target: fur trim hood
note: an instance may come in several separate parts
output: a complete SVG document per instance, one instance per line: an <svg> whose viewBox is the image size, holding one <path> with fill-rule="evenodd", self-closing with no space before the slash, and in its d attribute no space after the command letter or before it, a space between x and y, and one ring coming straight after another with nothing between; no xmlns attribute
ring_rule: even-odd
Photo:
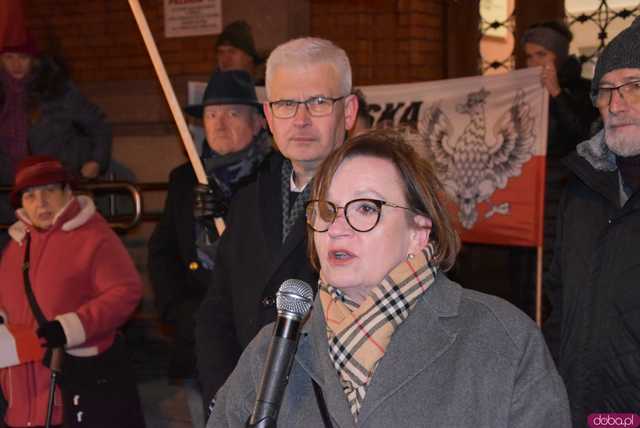
<svg viewBox="0 0 640 428"><path fill-rule="evenodd" d="M68 232L77 229L88 222L91 217L95 214L96 210L93 200L87 196L81 195L72 198L62 210L58 214L54 220L52 227L56 227L56 224L61 216L68 210L75 200L81 206L79 212L73 217L62 224L61 231ZM16 216L20 219L9 228L8 232L12 239L21 245L27 231L32 225L23 208L16 210Z"/></svg>
<svg viewBox="0 0 640 428"><path fill-rule="evenodd" d="M601 129L599 132L589 139L577 145L576 150L579 156L583 158L595 169L599 171L617 171L616 159L616 155L609 149L605 143L605 130Z"/></svg>

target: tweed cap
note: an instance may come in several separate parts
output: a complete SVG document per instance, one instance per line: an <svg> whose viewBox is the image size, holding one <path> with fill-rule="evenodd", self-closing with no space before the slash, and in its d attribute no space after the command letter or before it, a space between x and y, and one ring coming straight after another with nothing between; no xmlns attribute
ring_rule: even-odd
<svg viewBox="0 0 640 428"><path fill-rule="evenodd" d="M592 78L591 89L592 93L597 93L600 81L604 75L611 71L624 68L640 68L640 17L636 17L632 24L627 28L616 36L602 51L597 62L593 79Z"/></svg>

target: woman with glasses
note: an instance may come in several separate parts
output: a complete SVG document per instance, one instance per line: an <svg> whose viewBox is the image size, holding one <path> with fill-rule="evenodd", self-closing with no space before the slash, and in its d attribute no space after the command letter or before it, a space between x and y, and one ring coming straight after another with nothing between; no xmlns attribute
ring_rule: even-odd
<svg viewBox="0 0 640 428"><path fill-rule="evenodd" d="M418 156L401 135L393 131L376 131L356 137L330 155L319 170L306 210L311 261L320 271L319 292L303 330L278 417L278 427L543 427L567 427L570 419L565 390L540 333L531 320L504 300L465 289L447 279L445 272L454 264L460 243L442 198L443 190L432 166ZM208 427L242 427L249 418L273 328L267 326L245 351L231 377L218 393L218 401Z"/></svg>

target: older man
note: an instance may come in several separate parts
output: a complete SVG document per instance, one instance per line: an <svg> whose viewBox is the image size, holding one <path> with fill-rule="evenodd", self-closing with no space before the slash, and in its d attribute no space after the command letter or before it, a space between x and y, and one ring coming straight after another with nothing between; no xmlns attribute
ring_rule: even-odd
<svg viewBox="0 0 640 428"><path fill-rule="evenodd" d="M168 377L173 380L186 380L188 385L194 377L195 362L194 349L194 315L210 283L218 234L213 227L212 216L223 216L229 201L236 189L249 179L271 148L270 138L264 128L264 119L260 113L253 82L246 71L236 71L214 72L205 91L201 104L187 107L187 113L203 119L207 144L204 144L202 159L211 187L198 186L194 171L189 163L179 166L171 172L164 214L153 233L149 243L149 268L157 306L164 321L175 326L175 333ZM202 415L202 402L199 398L188 402L199 407ZM196 407L192 407L192 417L198 419Z"/></svg>
<svg viewBox="0 0 640 428"><path fill-rule="evenodd" d="M546 284L554 293L554 310L546 329L550 332L560 322L559 370L566 383L571 405L574 427L594 426L588 422L589 414L602 412L637 413L640 400L640 21L638 17L631 26L616 37L603 51L597 63L592 88L594 105L599 109L605 128L590 140L581 143L566 162L574 175L568 186L561 208L553 262Z"/></svg>
<svg viewBox="0 0 640 428"><path fill-rule="evenodd" d="M46 348L64 348L62 371L62 406L57 391L53 409L52 426L64 426L119 427L143 427L144 423L133 372L118 329L134 311L142 295L142 282L124 246L97 211L90 197L72 195L69 175L59 160L46 156L32 156L20 161L10 197L19 220L8 229L12 239L2 253L0 260L0 316L12 331L35 330ZM40 359L24 360L0 370L2 393L9 403L4 420L9 427L44 426L50 385L50 372ZM10 350L6 341L2 343L0 355L5 356Z"/></svg>
<svg viewBox="0 0 640 428"><path fill-rule="evenodd" d="M304 38L290 41L276 48L267 61L266 86L268 101L264 105L264 111L279 152L271 155L262 165L255 181L236 194L229 213L227 230L221 239L211 287L198 313L196 334L198 367L206 398L211 399L233 369L240 354L261 327L275 319L275 294L282 282L291 278L299 278L315 286L317 277L306 256L304 205L309 196L310 182L324 159L345 140L345 130L353 126L357 112L357 99L351 93L351 67L345 52L329 41L313 38Z"/></svg>

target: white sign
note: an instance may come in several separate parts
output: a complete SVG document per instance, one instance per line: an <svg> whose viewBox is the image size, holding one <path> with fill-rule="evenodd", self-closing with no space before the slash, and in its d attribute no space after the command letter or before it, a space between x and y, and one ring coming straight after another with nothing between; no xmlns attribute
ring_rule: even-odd
<svg viewBox="0 0 640 428"><path fill-rule="evenodd" d="M164 17L165 37L184 37L202 35L218 34L222 32L222 17L221 6L222 0L164 0Z"/></svg>

